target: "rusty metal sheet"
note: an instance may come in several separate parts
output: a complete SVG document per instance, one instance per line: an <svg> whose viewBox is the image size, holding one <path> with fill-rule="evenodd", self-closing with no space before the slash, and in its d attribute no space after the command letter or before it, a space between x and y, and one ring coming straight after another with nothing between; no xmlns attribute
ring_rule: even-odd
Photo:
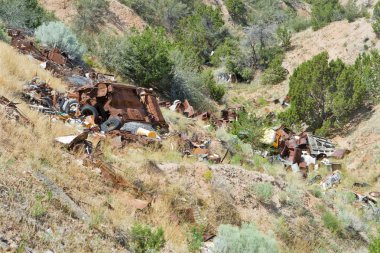
<svg viewBox="0 0 380 253"><path fill-rule="evenodd" d="M193 117L195 113L194 108L192 107L187 99L185 99L183 103L184 107L184 114L188 117Z"/></svg>
<svg viewBox="0 0 380 253"><path fill-rule="evenodd" d="M14 120L22 122L24 124L31 124L31 121L17 108L16 103L12 102L5 97L1 96L0 97L0 108L4 109L7 115L6 115L8 119L14 119Z"/></svg>
<svg viewBox="0 0 380 253"><path fill-rule="evenodd" d="M290 149L289 153L289 157L288 160L293 163L299 163L303 160L301 159L302 153L301 149L297 148L293 148L295 149Z"/></svg>
<svg viewBox="0 0 380 253"><path fill-rule="evenodd" d="M152 91L147 89L130 86L118 83L99 83L92 86L88 86L77 89L78 95L81 99L80 102L82 105L89 104L96 105L103 108L105 112L109 112L110 116L119 117L124 123L133 121L136 122L145 122L154 125L158 125L166 130L167 125L163 116L156 98L152 93Z"/></svg>
<svg viewBox="0 0 380 253"><path fill-rule="evenodd" d="M58 48L52 48L54 49L50 50L47 56L48 59L58 64L63 65L67 63L67 57L63 56L61 52Z"/></svg>

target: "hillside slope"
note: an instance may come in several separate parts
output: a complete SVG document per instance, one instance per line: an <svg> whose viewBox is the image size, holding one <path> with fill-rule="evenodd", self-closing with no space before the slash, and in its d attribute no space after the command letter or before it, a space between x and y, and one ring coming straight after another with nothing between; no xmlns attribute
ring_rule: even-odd
<svg viewBox="0 0 380 253"><path fill-rule="evenodd" d="M126 6L122 4L116 0L110 0L110 12L106 18L107 23L106 26L108 26L119 32L121 32L127 29L135 28L140 29L144 28L147 25L144 20L140 17L132 10ZM71 24L76 13L75 6L74 7L75 1L73 0L67 0L63 1L59 0L38 0L45 9L54 13L58 19L70 25Z"/></svg>
<svg viewBox="0 0 380 253"><path fill-rule="evenodd" d="M374 48L380 49L380 43L373 31L371 24L366 19L362 18L350 23L345 20L332 23L317 31L312 31L311 27L308 30L297 33L292 37L291 42L293 49L287 52L283 65L290 73L303 62L309 59L323 51L327 51L329 54L331 59L341 58L344 62L351 64L353 63L359 54Z"/></svg>

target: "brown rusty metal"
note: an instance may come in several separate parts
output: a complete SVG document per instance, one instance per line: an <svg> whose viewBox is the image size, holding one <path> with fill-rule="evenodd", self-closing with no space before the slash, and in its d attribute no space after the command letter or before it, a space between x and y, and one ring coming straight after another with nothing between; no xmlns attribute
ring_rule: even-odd
<svg viewBox="0 0 380 253"><path fill-rule="evenodd" d="M1 96L0 97L0 108L4 109L6 113L6 117L10 119L13 119L20 122L24 124L31 124L31 121L17 108L16 103L12 102L5 97Z"/></svg>
<svg viewBox="0 0 380 253"><path fill-rule="evenodd" d="M121 119L123 123L130 122L141 122L167 129L167 125L160 109L157 99L152 90L134 87L119 83L99 83L92 86L86 86L77 90L77 97L79 97L81 105L89 104L103 109L111 117L117 117Z"/></svg>
<svg viewBox="0 0 380 253"><path fill-rule="evenodd" d="M65 65L67 62L67 57L63 56L59 49L58 48L54 48L48 52L47 57L50 60L56 63L61 65Z"/></svg>

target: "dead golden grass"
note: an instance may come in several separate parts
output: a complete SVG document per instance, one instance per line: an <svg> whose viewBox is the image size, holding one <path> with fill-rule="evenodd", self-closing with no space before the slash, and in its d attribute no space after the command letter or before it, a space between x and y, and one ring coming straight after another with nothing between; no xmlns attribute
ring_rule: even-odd
<svg viewBox="0 0 380 253"><path fill-rule="evenodd" d="M64 91L65 87L61 80L53 77L50 72L44 70L39 67L39 62L30 57L17 53L15 49L11 48L9 45L4 43L5 42L0 41L0 91L3 93L10 93L20 91L22 88L23 83L27 80L31 80L33 77L37 76L46 81L55 89L59 91Z"/></svg>

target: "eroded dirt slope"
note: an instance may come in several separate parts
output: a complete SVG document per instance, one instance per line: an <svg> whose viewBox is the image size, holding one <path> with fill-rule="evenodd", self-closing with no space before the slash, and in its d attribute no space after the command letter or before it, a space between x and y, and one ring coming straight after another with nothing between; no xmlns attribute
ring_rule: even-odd
<svg viewBox="0 0 380 253"><path fill-rule="evenodd" d="M108 16L107 25L115 29L120 32L124 30L133 28L142 29L147 25L143 19L139 16L132 10L126 6L122 4L116 0L110 0L110 12ZM76 13L75 7L74 5L75 1L71 0L38 0L43 5L45 9L54 13L57 18L70 25Z"/></svg>
<svg viewBox="0 0 380 253"><path fill-rule="evenodd" d="M327 51L332 59L341 58L344 62L352 64L360 53L362 53L373 48L380 48L380 43L372 29L371 24L366 19L362 18L354 22L350 23L346 20L335 22L317 31L312 31L311 27L307 30L296 34L292 37L291 42L293 46L293 50L289 51L286 55L283 65L292 74L297 66L323 51Z"/></svg>

